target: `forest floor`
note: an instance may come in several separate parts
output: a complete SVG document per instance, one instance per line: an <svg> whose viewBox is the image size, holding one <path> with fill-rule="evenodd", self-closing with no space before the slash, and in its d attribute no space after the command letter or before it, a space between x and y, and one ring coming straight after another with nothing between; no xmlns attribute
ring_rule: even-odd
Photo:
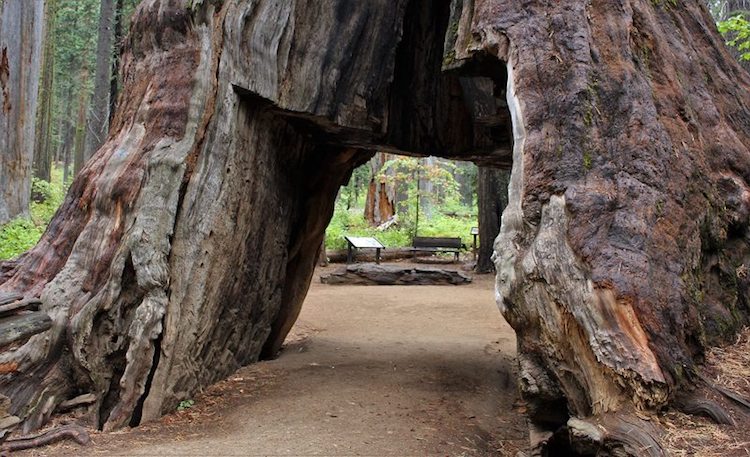
<svg viewBox="0 0 750 457"><path fill-rule="evenodd" d="M475 276L473 284L462 286L331 286L320 284L318 275L337 266L318 270L298 321L279 359L250 365L196 397L193 406L137 428L115 433L92 433L92 444L83 449L69 444L59 444L18 455L133 456L354 456L403 456L414 455L457 456L514 455L528 445L528 432L515 382L515 335L495 306L493 275Z"/></svg>

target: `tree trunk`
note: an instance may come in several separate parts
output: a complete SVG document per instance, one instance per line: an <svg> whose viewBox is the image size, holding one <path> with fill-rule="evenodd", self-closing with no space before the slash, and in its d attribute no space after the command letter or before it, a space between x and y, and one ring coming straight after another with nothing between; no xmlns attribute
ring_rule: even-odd
<svg viewBox="0 0 750 457"><path fill-rule="evenodd" d="M71 152L74 146L75 133L75 129L73 121L73 107L75 106L73 92L73 86L69 84L64 101L64 114L61 118L60 134L61 138L58 154L63 162L63 183L67 184L69 179L71 160Z"/></svg>
<svg viewBox="0 0 750 457"><path fill-rule="evenodd" d="M0 3L0 225L17 216L28 212L35 132L35 124L41 60L44 7L44 0L6 0Z"/></svg>
<svg viewBox="0 0 750 457"><path fill-rule="evenodd" d="M389 154L379 152L370 160L371 175L371 179L369 184L364 214L366 220L373 226L378 226L389 220L396 214L395 199L395 187L394 183L388 181L385 176L378 176L383 166L390 158Z"/></svg>
<svg viewBox="0 0 750 457"><path fill-rule="evenodd" d="M77 120L75 125L73 143L73 174L76 175L80 172L86 160L85 153L85 144L86 134L87 116L86 116L88 100L87 92L85 88L89 75L88 70L84 67L81 71L79 78L81 82L79 91Z"/></svg>
<svg viewBox="0 0 750 457"><path fill-rule="evenodd" d="M47 182L51 181L51 171L53 158L52 147L52 112L54 92L53 88L55 39L54 35L55 13L55 0L47 0L45 7L44 20L45 24L41 85L39 92L39 108L37 118L37 133L35 139L33 166L34 176Z"/></svg>
<svg viewBox="0 0 750 457"><path fill-rule="evenodd" d="M750 134L748 103L750 80L725 49L704 6L697 1L596 0L592 2L380 0L371 1L194 2L147 0L139 8L123 63L125 85L109 139L76 178L63 205L37 247L17 261L0 265L0 289L40 295L53 327L16 350L0 354L0 363L18 368L0 379L0 390L28 430L44 423L59 403L87 392L96 396L88 415L107 430L158 417L208 384L261 357L273 357L300 311L339 185L377 150L471 160L483 166L512 167L508 203L495 247L499 306L518 334L521 386L528 403L535 443L569 430L572 444L631 454L659 429L631 415L664 407L677 389L691 383L704 348L729 338L748 318ZM660 455L659 442L649 443L648 455Z"/></svg>
<svg viewBox="0 0 750 457"><path fill-rule="evenodd" d="M494 251L494 243L500 231L502 213L508 204L508 187L510 174L507 170L495 169L484 167L479 167L477 177L478 217L479 221L479 245L476 269L477 273L488 273L494 271L494 263L492 259Z"/></svg>
<svg viewBox="0 0 750 457"><path fill-rule="evenodd" d="M108 133L109 125L110 94L112 88L113 34L113 28L115 17L115 0L101 0L97 40L96 61L96 66L94 74L94 90L91 102L91 109L87 118L87 124L85 135L84 161L88 161L104 142Z"/></svg>
<svg viewBox="0 0 750 457"><path fill-rule="evenodd" d="M116 108L117 100L119 93L120 81L119 68L121 60L121 56L123 49L123 15L125 14L124 5L124 0L117 0L114 9L113 41L114 45L113 48L111 69L110 76L109 103L107 125L111 123Z"/></svg>

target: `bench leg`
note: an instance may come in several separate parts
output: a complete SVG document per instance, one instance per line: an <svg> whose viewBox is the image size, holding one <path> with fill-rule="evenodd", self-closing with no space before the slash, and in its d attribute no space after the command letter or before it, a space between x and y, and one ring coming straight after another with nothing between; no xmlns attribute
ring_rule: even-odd
<svg viewBox="0 0 750 457"><path fill-rule="evenodd" d="M351 264L353 261L353 250L351 245L348 246L347 255L347 264Z"/></svg>

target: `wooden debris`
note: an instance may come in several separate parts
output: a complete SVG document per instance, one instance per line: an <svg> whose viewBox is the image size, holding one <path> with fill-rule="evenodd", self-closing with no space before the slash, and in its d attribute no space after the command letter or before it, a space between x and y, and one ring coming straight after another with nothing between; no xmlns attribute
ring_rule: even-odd
<svg viewBox="0 0 750 457"><path fill-rule="evenodd" d="M459 285L471 283L471 278L460 272L452 270L419 268L365 264L345 266L332 273L321 275L321 283L332 285Z"/></svg>
<svg viewBox="0 0 750 457"><path fill-rule="evenodd" d="M23 299L23 295L15 292L0 292L0 305L5 305L9 303L15 302L19 300Z"/></svg>
<svg viewBox="0 0 750 457"><path fill-rule="evenodd" d="M33 310L37 310L42 303L40 299L36 298L30 299L25 299L12 302L8 304L0 305L0 317L19 312L20 311Z"/></svg>
<svg viewBox="0 0 750 457"><path fill-rule="evenodd" d="M34 335L45 331L52 327L52 320L48 315L42 312L32 312L32 313L16 316L0 319L0 349L12 343L20 343L25 341Z"/></svg>
<svg viewBox="0 0 750 457"><path fill-rule="evenodd" d="M88 393L89 394L84 394L63 402L57 407L57 411L61 412L76 408L80 406L88 405L96 402L97 398L96 394Z"/></svg>

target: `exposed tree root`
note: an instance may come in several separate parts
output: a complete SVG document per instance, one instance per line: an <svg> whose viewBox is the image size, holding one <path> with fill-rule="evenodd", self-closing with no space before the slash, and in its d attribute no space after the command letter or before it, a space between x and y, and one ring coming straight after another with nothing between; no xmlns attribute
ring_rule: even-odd
<svg viewBox="0 0 750 457"><path fill-rule="evenodd" d="M37 435L6 440L0 447L0 457L4 457L13 452L23 450L31 449L48 445L66 439L71 439L81 445L85 445L90 443L90 437L86 429L78 425L71 424L69 425L64 425Z"/></svg>
<svg viewBox="0 0 750 457"><path fill-rule="evenodd" d="M715 401L706 398L695 396L691 396L680 401L679 406L680 411L692 415L704 416L719 424L735 426L736 424L725 408Z"/></svg>
<svg viewBox="0 0 750 457"><path fill-rule="evenodd" d="M579 453L585 455L662 457L667 455L661 444L662 430L651 422L630 414L614 414L587 420L572 418L568 421L568 429L573 447Z"/></svg>

